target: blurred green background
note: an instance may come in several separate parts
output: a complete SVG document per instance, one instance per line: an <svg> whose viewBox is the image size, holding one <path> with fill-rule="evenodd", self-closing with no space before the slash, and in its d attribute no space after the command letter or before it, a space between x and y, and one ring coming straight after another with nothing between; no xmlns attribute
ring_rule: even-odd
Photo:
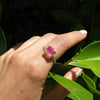
<svg viewBox="0 0 100 100"><path fill-rule="evenodd" d="M51 32L59 34L64 33L75 30L80 30L85 29L89 32L88 33L87 39L86 39L69 50L64 54L60 60L62 62L63 60L63 62L67 60L75 54L79 49L92 42L98 40L100 40L100 0L1 0L0 3L0 22L1 28L2 26L3 31L1 30L0 35L1 38L0 39L1 46L0 47L4 46L4 52L6 49L5 43L7 43L7 49L11 48L11 47L20 42L23 42L31 37L35 35L39 35L41 36L46 33ZM3 32L5 33L5 35L7 42L5 40ZM3 43L1 42L4 41Z"/></svg>

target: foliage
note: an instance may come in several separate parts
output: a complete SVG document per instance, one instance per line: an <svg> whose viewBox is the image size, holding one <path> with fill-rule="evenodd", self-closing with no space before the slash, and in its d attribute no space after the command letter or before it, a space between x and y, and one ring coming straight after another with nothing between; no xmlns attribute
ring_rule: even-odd
<svg viewBox="0 0 100 100"><path fill-rule="evenodd" d="M99 54L100 48L100 41L95 41L97 42L94 42L90 44L84 48L71 59L70 62L66 62L61 68L61 63L60 66L60 70L59 68L60 72L62 67L62 70L66 65L68 68L68 65L78 66L83 68L84 69L82 75L80 76L83 80L86 85L87 86L82 86L77 83L63 77L57 74L55 70L55 72L53 71L52 70L53 74L50 72L51 77L60 84L71 92L71 95L70 93L69 98L71 98L77 100L93 100L93 95L95 95L95 94L99 96L100 96L100 92L97 88L96 85L97 87L97 78L100 78L100 52ZM84 72L85 69L90 70L93 72L91 73L95 75L92 75L95 77L95 81L94 78L92 78L85 74L85 70ZM82 82L80 79L78 80ZM66 70L68 70L67 67ZM94 100L96 100L95 97ZM55 65L54 67L56 67Z"/></svg>
<svg viewBox="0 0 100 100"><path fill-rule="evenodd" d="M79 55L74 58L76 59L72 58L74 59L70 64L69 62L70 65L79 66L84 68L88 68L92 70L99 78L100 76L100 69L99 71L100 67L100 54L99 56L100 48L100 41L96 42L95 42L89 45L82 50L81 50Z"/></svg>
<svg viewBox="0 0 100 100"><path fill-rule="evenodd" d="M78 44L74 47L66 52L57 63L54 64L52 69L51 70L51 77L49 74L46 81L46 88L48 89L53 87L56 83L57 82L62 85L70 91L71 91L71 94L64 100L71 100L69 99L78 100L90 100L94 99L95 100L99 100L100 96L100 69L99 71L100 65L100 52L99 54L100 48L100 41L96 41L100 39L100 1L98 0L7 0L1 0L0 3L0 22L1 20L0 27L0 55L2 54L8 49L12 46L21 41L22 42L34 35L42 35L48 32L58 33L56 34L66 33L70 31L77 30L85 29L89 32L88 33L87 39ZM83 68L84 69L82 75L78 78L76 82L71 81L62 77L66 72L70 70L74 66L78 66ZM91 43L92 41L93 43L87 46L87 44ZM69 61L65 63L60 63L67 61L68 59ZM75 53L80 50L80 52L77 54ZM83 97L83 94L87 96ZM77 91L82 91L80 92L75 92ZM7 42L6 44L6 40L7 38ZM83 48L82 50L79 48ZM57 80L55 81L53 79ZM2 6L1 4L2 1ZM6 39L5 37L6 34ZM75 56L73 55L76 54Z"/></svg>

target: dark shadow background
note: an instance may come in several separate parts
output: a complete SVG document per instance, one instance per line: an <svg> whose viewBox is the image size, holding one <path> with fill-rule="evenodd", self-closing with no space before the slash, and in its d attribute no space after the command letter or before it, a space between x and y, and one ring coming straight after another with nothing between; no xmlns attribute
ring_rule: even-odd
<svg viewBox="0 0 100 100"><path fill-rule="evenodd" d="M66 53L65 54L61 59L63 59L60 61L66 61L66 57L67 59L67 60L75 54L78 50L91 42L96 40L100 40L100 0L1 0L2 2L2 12L1 25L5 33L7 39L8 49L14 45L20 42L23 42L31 37L35 35L39 35L41 36L46 33L51 32L59 34L69 32L69 31L85 29L88 31L88 35L87 39L75 46Z"/></svg>

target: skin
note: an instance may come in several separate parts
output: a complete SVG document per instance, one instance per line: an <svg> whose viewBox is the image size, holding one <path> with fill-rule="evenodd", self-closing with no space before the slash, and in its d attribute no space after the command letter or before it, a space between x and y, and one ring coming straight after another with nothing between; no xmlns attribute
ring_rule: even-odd
<svg viewBox="0 0 100 100"><path fill-rule="evenodd" d="M43 47L48 47L50 44L57 52L55 56L54 56L56 60L59 59L64 52L77 43L85 39L86 35L87 34L82 34L82 33L78 31L74 31L72 32L59 35L52 33L48 33L42 36L43 37L35 36L33 37L22 44L19 44L15 46L9 50L4 54L1 56L0 57L0 96L0 100L63 100L64 97L69 94L69 91L64 88L58 84L54 86L51 90L45 90L43 89L44 87L45 80L48 74L48 73L52 67L53 63L53 60L45 57L43 51ZM76 67L72 69L67 73L66 73L64 77L68 78L75 81L75 80L78 76L79 72L81 69L82 68Z"/></svg>

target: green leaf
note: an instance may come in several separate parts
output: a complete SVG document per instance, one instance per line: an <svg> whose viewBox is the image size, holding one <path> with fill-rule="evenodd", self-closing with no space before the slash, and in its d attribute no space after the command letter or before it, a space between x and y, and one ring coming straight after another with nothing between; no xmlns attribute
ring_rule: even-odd
<svg viewBox="0 0 100 100"><path fill-rule="evenodd" d="M94 81L88 76L84 73L83 72L82 77L86 83L90 91L93 93L100 95L100 91L96 90L96 87Z"/></svg>
<svg viewBox="0 0 100 100"><path fill-rule="evenodd" d="M4 33L2 30L1 26L0 28L0 55L4 53L7 49L6 40Z"/></svg>
<svg viewBox="0 0 100 100"><path fill-rule="evenodd" d="M93 95L88 91L80 85L77 83L73 81L68 79L56 74L54 76L51 72L50 74L53 78L55 80L61 85L71 92L77 99L78 100L93 100Z"/></svg>
<svg viewBox="0 0 100 100"><path fill-rule="evenodd" d="M76 98L76 96L75 96L71 93L67 96L73 100L78 100L80 99Z"/></svg>
<svg viewBox="0 0 100 100"><path fill-rule="evenodd" d="M82 77L85 81L85 82L89 83L89 86L90 84L93 88L97 89L96 88L94 81L88 76L84 73L82 73Z"/></svg>
<svg viewBox="0 0 100 100"><path fill-rule="evenodd" d="M68 64L71 65L77 66L90 69L99 77L100 77L100 41L96 41L92 43L87 46L82 50L81 50L79 54L73 58L73 60Z"/></svg>
<svg viewBox="0 0 100 100"><path fill-rule="evenodd" d="M84 73L93 80L93 81L96 85L97 79L97 77L92 71L88 69L84 69Z"/></svg>

